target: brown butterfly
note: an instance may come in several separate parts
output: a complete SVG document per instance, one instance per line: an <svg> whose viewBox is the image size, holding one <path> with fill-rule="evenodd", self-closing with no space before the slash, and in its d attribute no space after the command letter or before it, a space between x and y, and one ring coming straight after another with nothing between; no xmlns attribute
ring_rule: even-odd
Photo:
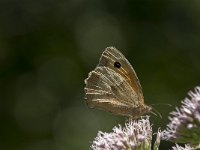
<svg viewBox="0 0 200 150"><path fill-rule="evenodd" d="M87 105L91 108L96 108L111 112L112 113L118 115L127 116L131 118L135 119L151 111L151 107L144 104L144 99L141 86L138 79L136 74L133 68L123 54L113 47L107 47L103 53L96 68L90 72L88 78L84 80L86 85L85 88L86 95L85 97Z"/></svg>

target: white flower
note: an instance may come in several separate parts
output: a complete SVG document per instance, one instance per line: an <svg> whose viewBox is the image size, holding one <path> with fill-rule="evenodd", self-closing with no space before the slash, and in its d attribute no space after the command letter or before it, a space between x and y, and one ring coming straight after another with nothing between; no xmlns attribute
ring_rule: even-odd
<svg viewBox="0 0 200 150"><path fill-rule="evenodd" d="M171 112L171 117L169 117L170 122L167 126L167 129L163 131L161 139L166 140L167 140L178 143L187 143L193 146L199 145L200 143L200 87L196 87L195 90L195 92L191 92L191 91L188 93L190 97L191 98L185 98L184 102L183 100L181 108L176 108L176 111Z"/></svg>
<svg viewBox="0 0 200 150"><path fill-rule="evenodd" d="M190 145L185 145L185 147L180 146L176 144L176 146L173 146L172 149L175 150L193 150L195 149L189 146Z"/></svg>
<svg viewBox="0 0 200 150"><path fill-rule="evenodd" d="M91 147L94 150L150 150L151 148L152 132L152 128L149 121L149 116L147 116L146 119L142 119L137 121L129 120L129 122L125 124L125 126L123 129L121 125L117 126L119 127L114 127L113 130L113 132L109 133L104 133L100 131L97 135L97 137L95 138Z"/></svg>
<svg viewBox="0 0 200 150"><path fill-rule="evenodd" d="M154 144L153 147L154 150L158 150L159 149L160 141L162 133L160 129L160 127L158 130L156 139Z"/></svg>

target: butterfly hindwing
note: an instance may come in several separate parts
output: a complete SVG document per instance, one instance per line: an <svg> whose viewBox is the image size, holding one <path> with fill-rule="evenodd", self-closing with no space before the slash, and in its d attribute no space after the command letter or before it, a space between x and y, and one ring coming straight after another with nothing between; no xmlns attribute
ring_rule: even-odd
<svg viewBox="0 0 200 150"><path fill-rule="evenodd" d="M128 116L132 118L137 118L143 114L150 111L150 107L144 104L144 101L141 87L138 79L136 74L134 70L128 61L121 52L119 52L116 48L112 47L108 47L102 54L98 66L94 70L90 72L88 78L84 80L86 85L85 88L85 93L86 93L85 97L87 105L91 108L96 108L105 110L111 112L115 114L124 116Z"/></svg>
<svg viewBox="0 0 200 150"><path fill-rule="evenodd" d="M85 81L86 85L85 89L86 93L86 100L89 107L96 107L102 109L104 109L105 106L108 112L109 111L115 113L115 109L116 107L118 112L120 108L122 108L127 110L134 106L136 107L139 105L139 101L137 101L138 97L136 93L132 89L129 84L126 80L111 69L103 66L101 67L96 67L94 71L90 72L89 76ZM134 102L133 99L137 99Z"/></svg>

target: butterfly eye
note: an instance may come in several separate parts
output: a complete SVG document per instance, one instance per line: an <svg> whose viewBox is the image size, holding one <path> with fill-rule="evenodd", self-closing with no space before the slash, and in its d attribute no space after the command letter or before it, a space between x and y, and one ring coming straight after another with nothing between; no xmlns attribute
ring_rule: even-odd
<svg viewBox="0 0 200 150"><path fill-rule="evenodd" d="M114 64L114 67L119 68L121 67L121 64L120 63L116 61Z"/></svg>

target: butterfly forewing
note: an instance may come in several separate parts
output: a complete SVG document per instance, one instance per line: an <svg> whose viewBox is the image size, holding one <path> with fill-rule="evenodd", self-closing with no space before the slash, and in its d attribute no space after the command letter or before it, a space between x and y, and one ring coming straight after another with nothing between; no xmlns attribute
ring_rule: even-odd
<svg viewBox="0 0 200 150"><path fill-rule="evenodd" d="M140 99L140 101L144 102L143 98L142 89L137 76L134 70L129 62L122 53L117 50L116 48L112 47L108 47L102 54L102 55L99 62L99 66L105 66L111 69L115 70L115 72L119 73L121 76L125 78L125 79L130 85L133 89L138 95ZM115 67L115 63L119 63L120 64L120 68Z"/></svg>

